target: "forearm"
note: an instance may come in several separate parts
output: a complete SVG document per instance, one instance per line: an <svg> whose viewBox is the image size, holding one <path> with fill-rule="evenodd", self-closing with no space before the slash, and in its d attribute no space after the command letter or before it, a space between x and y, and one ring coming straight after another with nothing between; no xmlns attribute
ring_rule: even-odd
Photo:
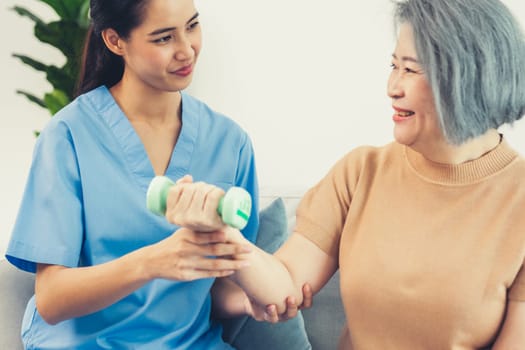
<svg viewBox="0 0 525 350"><path fill-rule="evenodd" d="M231 278L244 290L248 297L254 300L261 305L276 305L278 314L283 313L286 309L286 298L290 296L294 297L297 305L301 305L303 296L302 291L302 283L295 283L292 276L286 266L278 259L274 256L267 253L252 244L252 250L248 258L250 265L243 269L237 271Z"/></svg>
<svg viewBox="0 0 525 350"><path fill-rule="evenodd" d="M217 278L213 286L211 292L212 296L213 316L217 318L226 318L239 316L247 313L246 306L248 302L248 298L245 292L234 282L228 278Z"/></svg>
<svg viewBox="0 0 525 350"><path fill-rule="evenodd" d="M72 318L86 315L100 310L113 304L147 283L151 278L145 268L146 264L144 263L146 252L143 248L113 261L95 266L76 268L66 268L61 266L39 265L35 287L37 308L46 322L53 324Z"/></svg>

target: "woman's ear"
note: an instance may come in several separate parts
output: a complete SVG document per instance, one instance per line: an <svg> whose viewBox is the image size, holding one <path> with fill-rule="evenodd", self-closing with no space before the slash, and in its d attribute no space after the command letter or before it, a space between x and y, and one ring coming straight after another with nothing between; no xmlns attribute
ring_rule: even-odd
<svg viewBox="0 0 525 350"><path fill-rule="evenodd" d="M123 46L122 43L123 41L115 30L111 28L110 28L103 30L101 34L104 42L108 49L115 54L121 56L124 54Z"/></svg>

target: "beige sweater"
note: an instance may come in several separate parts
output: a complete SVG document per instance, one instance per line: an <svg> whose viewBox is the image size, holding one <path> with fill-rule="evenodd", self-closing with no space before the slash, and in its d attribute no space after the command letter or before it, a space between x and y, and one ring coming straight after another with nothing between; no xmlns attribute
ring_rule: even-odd
<svg viewBox="0 0 525 350"><path fill-rule="evenodd" d="M310 239L324 251L338 259L341 273L341 292L348 323L343 336L343 348L358 350L442 350L479 349L493 342L503 321L507 299L525 300L525 161L503 141L496 149L476 160L458 165L448 165L433 163L407 147L394 143L381 148L363 147L356 149L340 160L320 182L306 194L298 209L296 231Z"/></svg>

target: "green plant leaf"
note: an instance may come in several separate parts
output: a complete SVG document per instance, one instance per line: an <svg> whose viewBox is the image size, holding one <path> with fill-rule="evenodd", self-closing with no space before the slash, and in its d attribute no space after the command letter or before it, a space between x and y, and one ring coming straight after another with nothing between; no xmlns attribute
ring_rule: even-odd
<svg viewBox="0 0 525 350"><path fill-rule="evenodd" d="M11 9L13 10L19 14L21 16L30 18L30 19L36 23L45 23L41 19L25 8L24 7L16 6Z"/></svg>
<svg viewBox="0 0 525 350"><path fill-rule="evenodd" d="M24 96L30 100L31 102L35 103L41 107L46 108L46 105L43 99L39 98L32 94L28 92L21 90L16 90L16 93Z"/></svg>
<svg viewBox="0 0 525 350"><path fill-rule="evenodd" d="M51 7L58 14L60 18L65 19L74 20L78 19L79 11L86 0L39 0L44 3L45 3Z"/></svg>
<svg viewBox="0 0 525 350"><path fill-rule="evenodd" d="M78 14L77 23L83 28L88 28L90 23L90 1L88 0L84 0L82 5L81 6Z"/></svg>
<svg viewBox="0 0 525 350"><path fill-rule="evenodd" d="M19 54L13 54L12 56L19 59L25 64L30 66L36 70L45 72L46 71L48 67L47 65L40 62L25 55Z"/></svg>
<svg viewBox="0 0 525 350"><path fill-rule="evenodd" d="M54 10L58 16L58 20L48 23L24 7L16 6L12 8L18 15L31 19L34 23L34 35L40 41L56 48L62 52L66 58L64 66L49 65L23 54L12 54L15 58L38 71L45 72L47 81L52 85L53 91L45 94L44 98L39 98L27 91L17 90L17 93L23 95L32 102L46 109L53 115L62 108L74 98L74 91L80 70L84 42L90 21L89 16L89 0L40 0ZM35 131L35 136L39 136L39 131Z"/></svg>
<svg viewBox="0 0 525 350"><path fill-rule="evenodd" d="M53 66L49 66L46 72L47 79L52 85L55 90L59 90L64 92L71 100L73 98L76 81L76 76L72 76L66 71L64 69Z"/></svg>
<svg viewBox="0 0 525 350"><path fill-rule="evenodd" d="M18 54L14 54L13 56L20 59L24 63L30 66L36 70L46 73L46 77L48 81L53 87L55 89L61 90L65 92L69 98L73 98L78 71L77 67L60 68L53 65L47 65L33 59L27 56Z"/></svg>
<svg viewBox="0 0 525 350"><path fill-rule="evenodd" d="M35 36L41 41L57 48L67 57L72 57L81 54L84 40L87 32L87 30L79 27L77 23L73 21L67 21L62 20L53 22L46 24L35 24Z"/></svg>
<svg viewBox="0 0 525 350"><path fill-rule="evenodd" d="M51 93L46 93L44 97L44 101L47 108L50 112L53 115L61 109L70 102L70 100L64 91L54 89Z"/></svg>

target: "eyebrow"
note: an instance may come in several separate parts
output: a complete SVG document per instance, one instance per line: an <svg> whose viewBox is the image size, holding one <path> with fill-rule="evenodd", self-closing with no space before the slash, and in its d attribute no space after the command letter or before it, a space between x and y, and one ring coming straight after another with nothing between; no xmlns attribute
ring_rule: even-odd
<svg viewBox="0 0 525 350"><path fill-rule="evenodd" d="M153 31L148 34L148 36L152 36L175 30L178 28L176 27L167 27L165 28L161 28ZM185 23L188 24L196 19L199 15L199 13L197 12Z"/></svg>
<svg viewBox="0 0 525 350"><path fill-rule="evenodd" d="M407 61L419 64L419 61L417 59L410 56L402 56L401 59L403 61ZM394 54L392 54L392 56L394 59L398 59L398 57Z"/></svg>

